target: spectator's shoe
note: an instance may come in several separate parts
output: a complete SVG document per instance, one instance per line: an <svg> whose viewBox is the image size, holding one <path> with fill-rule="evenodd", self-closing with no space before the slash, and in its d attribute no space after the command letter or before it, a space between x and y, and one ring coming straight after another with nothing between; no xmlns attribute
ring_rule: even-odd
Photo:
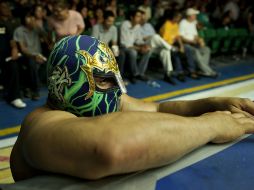
<svg viewBox="0 0 254 190"><path fill-rule="evenodd" d="M137 78L135 79L147 82L149 79L147 76L143 75L139 75L135 77Z"/></svg>
<svg viewBox="0 0 254 190"><path fill-rule="evenodd" d="M17 98L19 99L16 99L10 102L10 104L16 108L20 108L18 109L25 108L26 107L26 103L24 103L21 99Z"/></svg>
<svg viewBox="0 0 254 190"><path fill-rule="evenodd" d="M0 85L0 90L3 90L4 89L3 85Z"/></svg>
<svg viewBox="0 0 254 190"><path fill-rule="evenodd" d="M215 79L219 77L220 75L220 74L216 72L212 74L209 74L203 73L202 72L198 74L201 76Z"/></svg>
<svg viewBox="0 0 254 190"><path fill-rule="evenodd" d="M216 72L210 76L215 79L219 77L221 74L217 72Z"/></svg>
<svg viewBox="0 0 254 190"><path fill-rule="evenodd" d="M175 77L181 82L185 82L185 78L184 74L179 74Z"/></svg>
<svg viewBox="0 0 254 190"><path fill-rule="evenodd" d="M201 78L195 73L189 73L189 75L188 76L193 79L195 80L199 80Z"/></svg>
<svg viewBox="0 0 254 190"><path fill-rule="evenodd" d="M176 84L173 80L171 76L164 75L164 80L163 78L164 81L169 83L173 85L177 85Z"/></svg>
<svg viewBox="0 0 254 190"><path fill-rule="evenodd" d="M32 95L31 99L34 100L39 100L40 96L38 92L33 92Z"/></svg>

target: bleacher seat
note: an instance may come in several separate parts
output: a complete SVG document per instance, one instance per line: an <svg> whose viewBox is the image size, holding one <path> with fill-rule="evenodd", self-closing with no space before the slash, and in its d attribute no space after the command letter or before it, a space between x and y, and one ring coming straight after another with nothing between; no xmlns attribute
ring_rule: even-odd
<svg viewBox="0 0 254 190"><path fill-rule="evenodd" d="M229 38L228 33L228 29L222 28L220 28L216 30L217 36L220 41L220 46L219 51L222 53L229 53L230 47L231 38Z"/></svg>
<svg viewBox="0 0 254 190"><path fill-rule="evenodd" d="M210 47L212 55L213 54L219 53L218 52L219 50L220 40L217 36L217 34L216 30L211 28L208 28L204 30L204 34L205 38L204 38L206 43L208 47Z"/></svg>
<svg viewBox="0 0 254 190"><path fill-rule="evenodd" d="M203 38L207 46L211 49L211 53L214 54L216 54L218 52L219 48L220 41L218 39L217 34L215 29L210 28L206 28L198 31L199 36Z"/></svg>

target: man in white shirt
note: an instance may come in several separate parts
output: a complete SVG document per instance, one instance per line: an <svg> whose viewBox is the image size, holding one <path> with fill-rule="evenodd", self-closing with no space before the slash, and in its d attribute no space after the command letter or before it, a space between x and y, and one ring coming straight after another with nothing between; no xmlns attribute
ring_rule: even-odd
<svg viewBox="0 0 254 190"><path fill-rule="evenodd" d="M194 57L201 72L200 74L203 76L215 78L219 75L209 66L210 56L210 50L205 44L204 40L200 37L199 38L196 26L197 22L196 19L196 15L199 14L199 11L192 8L188 8L186 12L186 19L182 19L179 25L180 34L184 43L192 49Z"/></svg>
<svg viewBox="0 0 254 190"><path fill-rule="evenodd" d="M229 0L226 4L224 8L224 13L228 11L230 11L232 16L232 18L234 21L238 20L240 11L240 9L238 5L239 0Z"/></svg>
<svg viewBox="0 0 254 190"><path fill-rule="evenodd" d="M126 56L129 60L129 62L131 70L130 82L135 83L137 78L139 80L147 81L148 79L145 75L145 73L151 53L151 47L145 43L145 42L142 37L140 29L140 25L142 13L142 11L138 10L133 10L135 11L130 11L130 20L127 20L122 23L120 30L120 41L121 49L120 51L124 52L124 56L122 60L121 61L126 64L125 60ZM141 55L141 59L138 65L137 61L138 55L139 54ZM123 63L119 63L120 65Z"/></svg>

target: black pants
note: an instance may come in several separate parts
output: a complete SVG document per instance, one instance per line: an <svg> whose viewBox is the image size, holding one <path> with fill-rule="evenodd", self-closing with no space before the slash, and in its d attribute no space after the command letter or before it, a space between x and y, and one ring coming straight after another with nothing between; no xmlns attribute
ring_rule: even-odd
<svg viewBox="0 0 254 190"><path fill-rule="evenodd" d="M21 81L22 81L20 77L21 75L21 66L18 61L12 61L6 62L4 61L0 63L3 65L2 70L2 74L4 89L5 98L8 102L12 102L11 101L21 97L21 92L20 94L21 86Z"/></svg>
<svg viewBox="0 0 254 190"><path fill-rule="evenodd" d="M24 73L24 77L22 77L24 81L24 88L28 88L34 93L38 93L39 91L39 77L38 70L39 66L34 60L29 58L24 57L21 59L23 72Z"/></svg>

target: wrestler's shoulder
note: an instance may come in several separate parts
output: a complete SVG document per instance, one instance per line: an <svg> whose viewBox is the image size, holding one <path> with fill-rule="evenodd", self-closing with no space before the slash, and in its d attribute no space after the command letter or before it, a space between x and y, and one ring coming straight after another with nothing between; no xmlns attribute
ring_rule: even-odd
<svg viewBox="0 0 254 190"><path fill-rule="evenodd" d="M60 120L69 118L73 118L78 117L73 114L69 112L60 110L54 110L49 107L46 105L39 107L34 110L27 115L24 119L22 123L23 126L30 125L34 123L51 121L54 120Z"/></svg>

